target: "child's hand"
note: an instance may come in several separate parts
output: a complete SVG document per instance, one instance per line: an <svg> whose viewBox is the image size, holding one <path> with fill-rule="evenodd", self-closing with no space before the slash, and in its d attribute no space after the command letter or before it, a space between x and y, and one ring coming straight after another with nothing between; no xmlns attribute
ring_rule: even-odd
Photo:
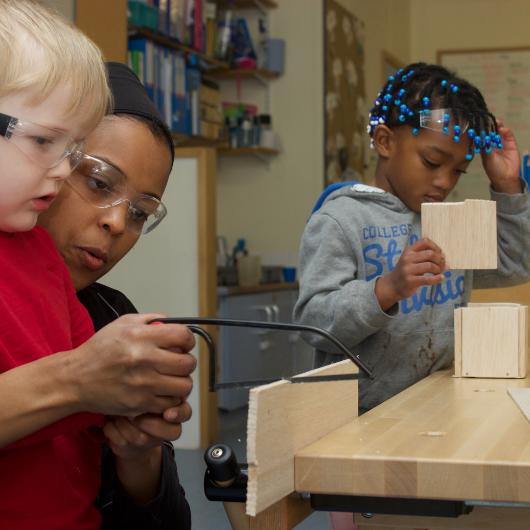
<svg viewBox="0 0 530 530"><path fill-rule="evenodd" d="M185 402L176 407L167 410L172 413L163 415L146 414L130 419L122 416L110 418L104 428L104 433L111 449L117 457L126 460L140 460L146 457L150 451L159 446L165 440L175 440L180 437L182 430L181 423L189 420L191 416L191 406ZM171 417L171 421L167 421L165 417Z"/></svg>
<svg viewBox="0 0 530 530"><path fill-rule="evenodd" d="M407 298L414 294L419 287L426 285L435 285L442 282L445 269L445 258L442 251L435 243L428 239L423 239L418 241L404 250L395 268L389 273L379 278L375 287L375 293L382 309L386 311L399 301Z"/></svg>
<svg viewBox="0 0 530 530"><path fill-rule="evenodd" d="M494 190L498 192L513 194L523 192L522 183L519 176L520 166L520 157L516 141L512 131L506 127L499 119L497 123L500 134L502 138L503 149L499 150L494 148L490 154L481 153L483 166Z"/></svg>

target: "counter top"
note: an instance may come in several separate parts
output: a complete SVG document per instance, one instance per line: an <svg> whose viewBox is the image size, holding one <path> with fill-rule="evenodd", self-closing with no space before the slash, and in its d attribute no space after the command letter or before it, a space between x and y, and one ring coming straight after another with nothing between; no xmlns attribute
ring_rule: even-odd
<svg viewBox="0 0 530 530"><path fill-rule="evenodd" d="M447 371L435 373L363 415L296 453L295 460L296 490L309 492L394 497L515 502L530 502L530 424L507 393L508 387L530 387L530 379L495 379L455 378Z"/></svg>
<svg viewBox="0 0 530 530"><path fill-rule="evenodd" d="M228 296L242 295L287 290L298 290L298 282L281 282L279 283L261 284L253 286L221 286L217 287L217 293L219 297Z"/></svg>

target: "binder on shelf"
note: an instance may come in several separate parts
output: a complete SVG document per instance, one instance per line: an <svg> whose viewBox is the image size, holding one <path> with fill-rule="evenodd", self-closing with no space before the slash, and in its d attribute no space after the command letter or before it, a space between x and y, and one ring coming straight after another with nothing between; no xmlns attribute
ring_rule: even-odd
<svg viewBox="0 0 530 530"><path fill-rule="evenodd" d="M163 108L162 87L161 89L162 79L162 60L161 55L163 55L163 50L159 45L154 45L154 102L159 112L164 115Z"/></svg>
<svg viewBox="0 0 530 530"><path fill-rule="evenodd" d="M181 43L185 43L185 25L187 9L186 0L169 0L169 30L170 36L176 39Z"/></svg>
<svg viewBox="0 0 530 530"><path fill-rule="evenodd" d="M155 6L159 9L158 24L158 29L162 34L170 35L170 24L169 20L170 14L170 0L154 0Z"/></svg>
<svg viewBox="0 0 530 530"><path fill-rule="evenodd" d="M190 101L191 123L191 135L200 135L200 107L199 94L201 82L201 75L199 69L192 67L187 67L187 84Z"/></svg>
<svg viewBox="0 0 530 530"><path fill-rule="evenodd" d="M171 128L172 124L172 63L171 59L174 54L169 49L165 49L164 48L162 58L161 85L163 106L162 111L162 115L164 118L167 125Z"/></svg>
<svg viewBox="0 0 530 530"><path fill-rule="evenodd" d="M154 52L155 45L149 40L145 38L130 38L128 45L131 61L129 65L139 78L146 88L149 97L155 102L155 75Z"/></svg>
<svg viewBox="0 0 530 530"><path fill-rule="evenodd" d="M194 29L194 7L195 9L194 0L186 0L185 13L185 23L184 25L185 29L182 43L189 46L193 47Z"/></svg>
<svg viewBox="0 0 530 530"><path fill-rule="evenodd" d="M194 1L193 40L193 47L201 52L203 49L203 0L192 0Z"/></svg>
<svg viewBox="0 0 530 530"><path fill-rule="evenodd" d="M185 59L182 55L174 54L172 58L172 116L171 129L175 132L183 134L191 134L191 120L190 107L187 88L186 69L186 64Z"/></svg>
<svg viewBox="0 0 530 530"><path fill-rule="evenodd" d="M217 37L217 24L216 20L217 14L217 5L211 1L207 1L204 6L205 31L204 46L204 50L207 56L211 57L215 56Z"/></svg>

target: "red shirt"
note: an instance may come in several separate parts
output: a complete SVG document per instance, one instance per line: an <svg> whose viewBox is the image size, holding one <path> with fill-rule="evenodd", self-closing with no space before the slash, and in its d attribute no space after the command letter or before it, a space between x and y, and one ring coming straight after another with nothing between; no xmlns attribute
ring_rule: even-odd
<svg viewBox="0 0 530 530"><path fill-rule="evenodd" d="M93 503L99 489L103 416L83 413L64 418L0 450L0 530L94 530L100 528L100 516ZM56 352L71 350L87 340L93 333L92 322L86 310L78 301L67 269L48 234L38 226L29 232L11 234L0 231L0 373Z"/></svg>

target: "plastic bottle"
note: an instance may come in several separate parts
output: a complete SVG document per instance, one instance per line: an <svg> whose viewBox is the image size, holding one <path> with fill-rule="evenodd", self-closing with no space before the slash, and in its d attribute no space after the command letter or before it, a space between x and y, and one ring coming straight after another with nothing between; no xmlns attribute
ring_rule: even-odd
<svg viewBox="0 0 530 530"><path fill-rule="evenodd" d="M237 261L241 256L245 256L248 255L248 251L246 247L246 240L243 238L239 238L241 239L238 239L236 244L233 249L232 254L232 261L234 265L237 265Z"/></svg>
<svg viewBox="0 0 530 530"><path fill-rule="evenodd" d="M259 146L260 144L261 129L260 124L259 118L258 116L254 116L253 120L252 141L252 145L255 146Z"/></svg>
<svg viewBox="0 0 530 530"><path fill-rule="evenodd" d="M247 115L242 121L241 126L241 147L251 147L253 144L253 126L250 119Z"/></svg>
<svg viewBox="0 0 530 530"><path fill-rule="evenodd" d="M260 18L258 22L259 31L259 35L257 55L257 69L265 69L268 62L268 54L267 50L268 36L267 18Z"/></svg>

